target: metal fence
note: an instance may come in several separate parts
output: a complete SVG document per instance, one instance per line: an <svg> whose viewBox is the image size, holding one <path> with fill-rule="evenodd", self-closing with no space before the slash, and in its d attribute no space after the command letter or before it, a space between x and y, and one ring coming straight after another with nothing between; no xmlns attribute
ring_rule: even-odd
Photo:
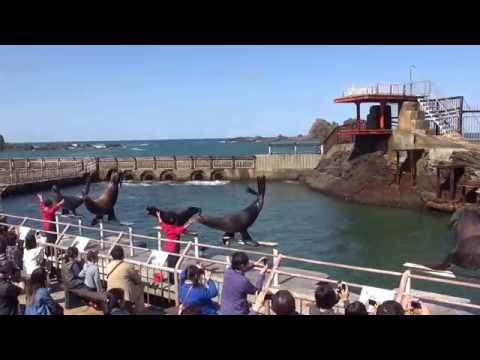
<svg viewBox="0 0 480 360"><path fill-rule="evenodd" d="M419 96L426 96L430 95L432 86L430 81L415 81L417 82L401 83L379 83L369 86L352 86L343 91L343 97L369 95L374 95Z"/></svg>
<svg viewBox="0 0 480 360"><path fill-rule="evenodd" d="M13 158L11 159L0 159L0 183L9 185L16 184L29 183L39 181L44 181L63 178L83 176L87 172L95 171L97 167L95 158L84 158L80 159L72 158Z"/></svg>
<svg viewBox="0 0 480 360"><path fill-rule="evenodd" d="M57 237L57 241L53 244L42 244L55 250L54 254L49 258L56 266L60 266L60 256L70 245L65 243L67 237L82 236L101 250L99 256L99 264L102 277L105 281L105 269L110 259L110 251L115 245L119 245L126 249L126 262L131 264L141 273L148 304L151 296L161 296L179 303L178 295L179 273L186 262L219 265L225 268L229 266L229 254L238 251L243 251L252 259L267 257L273 261L273 267L267 271L268 278L263 290L275 292L283 288L290 290L296 300L298 310L302 313L308 313L306 307L314 303L313 291L309 294L296 291L283 284L279 284L279 276L286 276L290 279L300 279L309 280L315 283L320 281L328 283L336 284L338 279L317 275L304 274L301 270L286 270L280 266L284 261L298 262L304 265L314 265L318 267L344 269L355 273L360 272L377 275L382 277L389 276L400 281L396 294L396 298L413 293L412 280L434 283L446 284L474 289L480 289L480 284L455 279L455 280L445 278L449 274L426 270L418 274L413 274L410 270L403 272L343 264L287 255L279 252L275 243L270 244L272 252L266 252L200 243L197 234L190 234L185 237L189 240L169 240L180 244L182 249L178 256L179 260L175 268L150 263L152 251L134 245L134 238L139 238L157 241L159 245L167 240L161 237L160 233L155 237L138 234L134 234L130 226L124 231L105 229L102 224L98 227L83 226L79 218L76 222L63 222L58 220L54 223L57 229L54 233ZM2 213L0 224L9 226L14 225L20 233L22 228L26 226L34 231L40 231L43 220ZM443 294L426 294L414 294L417 298L446 305L479 310L480 305L442 298ZM155 279L155 274L159 272L170 273L174 274L175 281L173 286L165 282L158 283ZM226 255L224 260L210 258L202 255L202 248L221 251ZM254 301L261 302L259 313L270 314L270 303L258 297ZM351 289L361 289L367 285L351 282L346 282ZM222 277L218 276L213 279L221 291L223 281ZM144 256L144 260L135 259L135 254L139 257ZM86 251L80 251L84 256ZM261 268L256 266L257 271Z"/></svg>

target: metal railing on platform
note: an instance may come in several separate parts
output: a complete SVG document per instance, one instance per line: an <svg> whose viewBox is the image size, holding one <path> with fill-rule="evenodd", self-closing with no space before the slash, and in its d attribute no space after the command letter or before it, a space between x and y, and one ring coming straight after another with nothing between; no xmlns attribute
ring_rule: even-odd
<svg viewBox="0 0 480 360"><path fill-rule="evenodd" d="M370 95L405 96L428 96L431 92L431 85L430 81L415 81L417 82L401 83L380 83L370 86L352 86L343 91L343 97Z"/></svg>
<svg viewBox="0 0 480 360"><path fill-rule="evenodd" d="M271 245L271 252L214 245L200 242L197 234L187 234L185 237L191 240L168 240L161 237L160 232L157 237L133 233L131 226L127 226L127 231L114 230L105 228L102 223L99 227L86 226L82 224L81 219L77 219L74 223L59 221L59 217L56 221L50 223L56 225L56 230L48 232L56 235L56 243L44 243L43 246L54 249L54 253L50 260L55 262L56 266L60 266L59 255L65 251L69 245L62 244L67 236L81 236L87 239L101 249L99 254L101 275L105 281L105 269L110 259L110 252L114 245L118 245L127 249L125 262L130 263L140 272L147 294L147 303L152 295L165 296L179 304L178 294L179 276L182 266L187 261L196 263L220 265L226 267L230 266L229 255L240 250L254 260L264 256L272 260L274 265L267 271L270 281L264 288L273 292L283 288L288 289L294 296L302 312L304 306L314 302L313 292L317 282L323 282L336 284L339 279L317 275L305 274L301 268L294 270L287 270L280 266L284 261L299 262L304 265L312 265L334 269L339 269L377 275L382 277L389 276L400 280L395 298L412 293L411 283L412 279L435 283L445 284L473 289L480 289L480 284L466 281L447 279L437 272L431 271L425 271L420 274L412 274L410 270L402 272L350 265L286 255L279 252L276 243L264 243ZM178 255L179 260L174 268L151 262L153 250L133 245L133 238L146 239L157 242L160 250L161 243L166 241L178 243L183 248ZM41 219L19 216L0 212L0 225L14 226L20 234L22 229L45 232L40 225L46 221ZM433 294L415 294L417 298L453 306L479 310L480 306L469 302L459 302L443 298L444 294L437 293ZM300 279L312 281L312 288L306 293L300 289L290 288L285 284L279 282L280 275L292 279ZM158 271L174 275L175 282L173 286L166 283L156 284L155 275ZM203 256L202 252L207 250L217 250L225 255L225 260ZM360 289L368 285L347 281L348 287ZM260 312L269 314L269 302L267 300ZM215 278L218 288L222 288L223 278ZM135 257L141 251L144 260L139 260ZM39 226L26 226L31 221ZM121 242L125 235L128 240L126 244ZM87 232L97 234L97 236L86 236ZM86 251L83 249L79 252L84 255ZM260 266L255 266L256 271L260 270Z"/></svg>

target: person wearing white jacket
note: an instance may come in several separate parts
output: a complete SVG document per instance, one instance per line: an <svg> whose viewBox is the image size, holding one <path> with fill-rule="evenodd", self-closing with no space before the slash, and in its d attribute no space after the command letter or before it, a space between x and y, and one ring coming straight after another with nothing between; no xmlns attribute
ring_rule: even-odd
<svg viewBox="0 0 480 360"><path fill-rule="evenodd" d="M30 277L33 271L41 267L44 260L44 247L37 247L36 237L32 233L26 237L25 242L25 246L23 256L23 262L24 270L27 276Z"/></svg>

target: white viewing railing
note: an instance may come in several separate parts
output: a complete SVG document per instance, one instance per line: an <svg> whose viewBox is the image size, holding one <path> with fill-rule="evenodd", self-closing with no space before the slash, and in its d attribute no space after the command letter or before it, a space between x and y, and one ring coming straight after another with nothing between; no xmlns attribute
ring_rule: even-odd
<svg viewBox="0 0 480 360"><path fill-rule="evenodd" d="M125 261L135 266L142 276L148 303L150 295L166 296L178 304L178 294L179 274L186 261L190 263L200 263L210 265L220 265L224 270L229 264L229 254L239 251L246 253L253 261L265 256L275 265L268 270L268 276L272 281L267 290L274 292L280 289L287 289L292 293L296 300L301 313L305 312L304 307L314 302L313 292L318 281L336 284L339 279L334 279L316 272L306 272L301 268L288 268L280 266L282 262L298 262L304 265L313 265L329 269L340 269L350 271L354 274L363 273L378 276L382 278L390 277L400 282L395 293L399 296L412 293L411 283L413 279L431 283L445 284L473 289L480 289L480 284L459 279L448 279L438 272L424 271L413 275L410 270L402 272L350 265L285 255L279 252L276 243L263 243L271 248L271 252L214 245L200 242L196 233L185 236L187 240L168 240L181 244L182 250L176 256L180 259L174 268L150 263L152 250L133 245L133 239L143 239L161 243L167 240L159 236L150 236L133 233L131 227L124 231L108 229L103 226L95 227L82 225L79 218L73 223L57 221L51 223L57 225L57 230L50 232L56 235L57 239L55 243L42 245L53 249L54 253L49 259L59 266L60 256L69 246L64 240L71 237L81 236L88 239L99 251L99 263L101 275L105 281L105 270L110 258L110 252L114 245L119 245L127 250ZM26 227L34 232L41 231L43 220L4 213L0 213L0 225L14 226L20 233L20 227ZM449 306L462 307L468 309L480 310L480 306L471 302L456 301L446 295L438 293L415 294L415 297ZM155 274L159 272L174 274L174 286L170 285L164 281L160 284L156 283ZM295 280L307 280L311 282L311 288L306 292L288 283ZM214 258L203 256L204 249L227 255ZM349 287L360 290L367 285L354 282L346 281ZM222 276L215 276L214 279L220 291L223 283ZM269 303L267 300L260 312L269 313ZM279 281L280 276L284 276L284 280ZM83 257L86 251L80 251ZM260 267L256 266L254 270L258 271Z"/></svg>

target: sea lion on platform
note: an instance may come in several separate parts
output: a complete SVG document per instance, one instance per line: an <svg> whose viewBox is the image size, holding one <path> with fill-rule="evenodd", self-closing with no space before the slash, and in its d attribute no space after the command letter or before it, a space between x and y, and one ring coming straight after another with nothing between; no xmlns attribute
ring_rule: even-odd
<svg viewBox="0 0 480 360"><path fill-rule="evenodd" d="M118 221L115 216L114 207L117 201L118 197L119 188L123 179L123 172L113 171L108 184L102 195L98 198L94 200L87 195L83 196L85 205L88 211L95 215L96 215L90 224L93 226L97 224L99 219L100 221L106 215L108 215L108 221ZM87 177L87 187L92 179L90 177Z"/></svg>
<svg viewBox="0 0 480 360"><path fill-rule="evenodd" d="M205 215L200 215L198 222L206 226L225 232L223 239L224 244L228 244L229 239L233 239L236 233L241 233L242 241L251 243L255 246L260 246L257 242L253 240L247 230L254 222L257 218L264 205L266 179L264 175L261 177L257 177L257 186L258 192L247 186L247 192L256 196L256 200L252 202L249 206L239 212L225 215L220 217L216 217Z"/></svg>
<svg viewBox="0 0 480 360"><path fill-rule="evenodd" d="M163 222L164 222L170 225L181 226L188 222L192 216L198 213L201 214L202 209L195 207L190 207L181 209L171 210L164 210L149 206L146 209L147 214L157 218L157 212L159 212Z"/></svg>
<svg viewBox="0 0 480 360"><path fill-rule="evenodd" d="M85 195L88 195L90 187L90 182L89 180L90 174L86 174L86 184L85 189L81 192L81 196L64 196L57 185L53 185L52 190L54 196L54 200L57 204L63 199L64 201L62 207L62 215L66 215L71 213L77 217L76 209L83 204Z"/></svg>
<svg viewBox="0 0 480 360"><path fill-rule="evenodd" d="M480 268L480 217L479 208L469 206L457 210L452 216L449 223L449 228L453 230L457 244L444 261L438 265L431 266L432 269L441 270L449 268L452 264L467 269L475 270Z"/></svg>

